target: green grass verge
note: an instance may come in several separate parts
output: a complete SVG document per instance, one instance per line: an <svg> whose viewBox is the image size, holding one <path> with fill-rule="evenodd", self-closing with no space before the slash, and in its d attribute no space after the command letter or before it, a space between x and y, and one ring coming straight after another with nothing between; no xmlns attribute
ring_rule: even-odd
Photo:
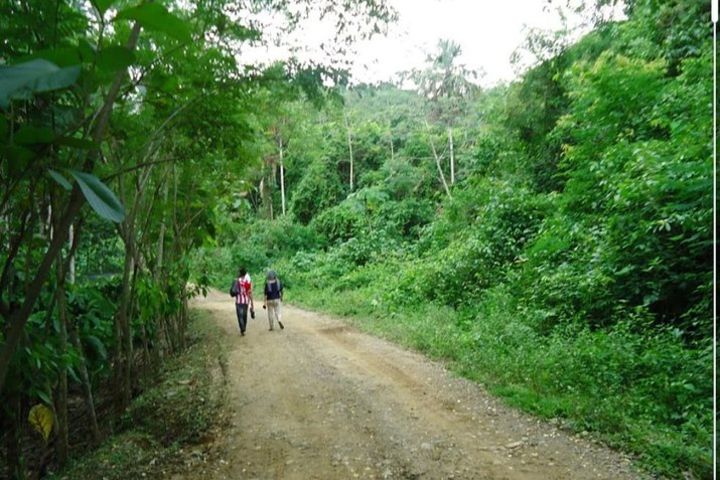
<svg viewBox="0 0 720 480"><path fill-rule="evenodd" d="M383 305L377 287L371 282L345 290L341 279L334 287L312 288L304 281L304 288L288 288L286 300L297 305L343 316L360 329L422 352L432 358L445 361L451 370L481 384L508 404L544 418L558 419L568 429L586 434L613 447L634 455L639 466L654 474L671 478L712 478L712 409L696 400L696 389L707 376L712 350L690 350L668 332L652 336L636 334L625 324L607 330L569 329L542 336L519 317L511 295L501 288L491 290L469 313L431 304Z"/></svg>
<svg viewBox="0 0 720 480"><path fill-rule="evenodd" d="M227 338L211 320L207 312L193 311L189 333L189 349L166 361L157 383L147 388L132 404L120 422L119 433L105 440L99 448L81 458L74 459L64 471L45 477L54 480L66 479L81 480L101 479L114 480L134 478L169 478L173 473L183 471L202 455L202 445L211 439L225 417L225 399L226 389L224 376L227 360Z"/></svg>

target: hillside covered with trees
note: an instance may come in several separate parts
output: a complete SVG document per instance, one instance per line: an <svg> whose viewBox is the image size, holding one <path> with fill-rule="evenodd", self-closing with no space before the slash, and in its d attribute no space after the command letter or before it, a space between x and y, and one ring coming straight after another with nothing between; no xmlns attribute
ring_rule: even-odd
<svg viewBox="0 0 720 480"><path fill-rule="evenodd" d="M0 6L0 273L0 401L2 453L8 478L40 477L133 423L131 403L188 344L188 300L212 286L225 290L241 264L259 279L269 267L280 273L289 302L350 317L357 326L442 360L509 403L634 455L649 472L671 478L711 478L713 417L712 216L712 37L709 2L698 0L626 0L624 21L603 21L592 5L584 7L595 28L574 42L534 33L524 48L538 60L514 82L484 89L458 59L460 48L451 41L441 41L423 68L407 72L399 84L349 86L343 64L303 64L291 61L258 67L243 64L242 47L264 40L260 25L242 19L264 12L282 15L294 29L317 11L336 20L338 46L391 26L394 13L383 1L314 2L204 0L195 2L110 0L39 2L12 0Z"/></svg>
<svg viewBox="0 0 720 480"><path fill-rule="evenodd" d="M288 103L265 119L267 147L261 161L219 210L216 244L198 251L198 270L223 289L231 272L227 266L245 264L258 273L271 266L284 277L292 302L353 317L358 325L450 362L458 372L482 383L509 402L544 417L561 419L570 429L591 433L609 444L637 454L646 467L674 478L687 471L699 479L711 476L712 384L712 41L706 2L627 2L627 21L603 23L555 56L539 62L516 82L483 91L457 59L458 45L442 41L423 70L408 72L414 91L394 85L358 86L344 91L341 99L318 110L305 101Z"/></svg>

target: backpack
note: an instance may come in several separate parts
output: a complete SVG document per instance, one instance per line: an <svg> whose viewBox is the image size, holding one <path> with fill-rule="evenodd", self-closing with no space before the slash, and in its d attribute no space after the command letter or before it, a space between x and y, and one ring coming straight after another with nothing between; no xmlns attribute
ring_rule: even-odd
<svg viewBox="0 0 720 480"><path fill-rule="evenodd" d="M231 285L229 293L231 297L235 297L240 294L238 286L239 287L237 279L235 279Z"/></svg>
<svg viewBox="0 0 720 480"><path fill-rule="evenodd" d="M279 294L282 289L282 285L279 279L276 278L276 282L272 282L266 281L266 288L268 292L279 295Z"/></svg>

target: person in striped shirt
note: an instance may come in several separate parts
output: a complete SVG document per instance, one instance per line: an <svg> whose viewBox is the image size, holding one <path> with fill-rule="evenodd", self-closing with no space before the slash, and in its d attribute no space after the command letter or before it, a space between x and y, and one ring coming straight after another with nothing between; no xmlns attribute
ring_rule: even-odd
<svg viewBox="0 0 720 480"><path fill-rule="evenodd" d="M241 267L238 273L236 289L235 302L239 328L242 336L244 336L247 324L248 307L252 314L254 311L254 307L252 293L252 284L250 276L244 267Z"/></svg>

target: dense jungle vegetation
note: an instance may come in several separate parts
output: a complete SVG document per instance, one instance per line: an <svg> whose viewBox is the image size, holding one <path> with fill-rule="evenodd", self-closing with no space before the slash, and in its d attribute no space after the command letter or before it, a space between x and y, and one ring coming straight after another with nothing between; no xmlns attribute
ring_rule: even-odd
<svg viewBox="0 0 720 480"><path fill-rule="evenodd" d="M266 120L266 153L232 197L216 209L218 232L215 245L202 247L197 257L198 269L226 290L231 266L245 264L258 274L272 266L288 286L288 298L306 306L354 317L358 325L450 362L457 371L484 384L512 404L634 453L649 470L672 477L710 478L712 474L712 38L706 1L629 1L626 21L598 23L592 32L535 65L516 82L482 91L458 61L458 47L442 41L424 69L407 73L416 88L411 91L394 85L360 86L344 91L343 101L318 110L303 101L284 104Z"/></svg>
<svg viewBox="0 0 720 480"><path fill-rule="evenodd" d="M38 478L64 467L72 457L101 444L111 433L131 432L108 446L104 465L116 463L118 479L137 471L138 449L149 455L151 445L177 450L212 424L212 410L189 390L166 403L153 387L188 344L188 299L207 287L201 283L190 285L190 251L208 242L217 232L216 209L243 179L241 174L258 154L262 128L256 112L302 99L321 101L328 85L343 80L342 62L302 63L292 60L262 68L244 64L239 54L246 45L266 44L258 18L271 15L292 31L311 18L323 17L335 23L338 47L382 29L395 15L382 0L356 0L337 4L333 1L215 0L150 2L138 0L5 0L0 6L0 294L0 478ZM183 399L187 418L162 418ZM99 463L84 470L102 476ZM131 400L140 394L142 399L129 410Z"/></svg>
<svg viewBox="0 0 720 480"><path fill-rule="evenodd" d="M338 46L382 29L395 15L383 1L200 0L196 2L108 0L39 2L8 0L0 4L0 244L0 386L2 477L41 477L134 423L131 399L146 394L165 364L187 347L188 299L211 285L225 290L238 266L246 265L257 280L268 267L277 270L292 302L352 317L359 326L449 362L456 371L481 383L509 403L634 454L650 472L672 478L712 478L712 35L709 4L705 0L625 1L626 21L604 21L586 6L595 28L574 43L555 35L530 35L526 48L538 61L514 82L483 90L459 60L459 46L443 40L424 68L406 73L403 83L347 87L344 64L277 63L263 68L243 64L241 46L263 41L262 27L244 18L247 12L275 12L296 29L315 11L337 20ZM162 431L151 441L174 443Z"/></svg>

